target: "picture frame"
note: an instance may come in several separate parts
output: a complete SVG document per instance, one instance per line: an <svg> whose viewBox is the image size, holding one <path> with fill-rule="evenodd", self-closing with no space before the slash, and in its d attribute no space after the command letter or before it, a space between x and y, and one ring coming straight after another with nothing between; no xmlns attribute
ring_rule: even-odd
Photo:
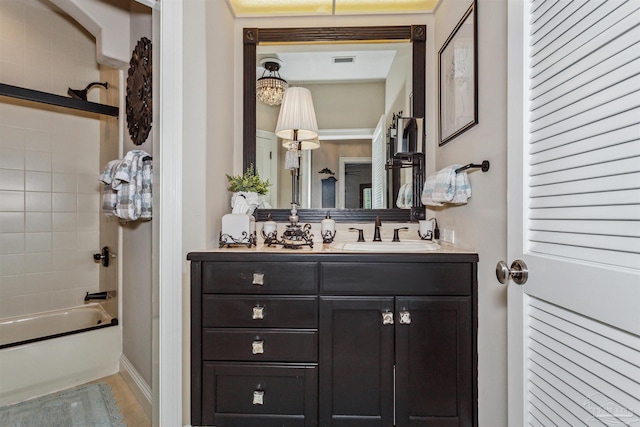
<svg viewBox="0 0 640 427"><path fill-rule="evenodd" d="M439 145L441 146L478 124L478 110L477 35L477 23L476 2L474 1L467 10L441 48L438 53L438 76L439 88L438 121Z"/></svg>

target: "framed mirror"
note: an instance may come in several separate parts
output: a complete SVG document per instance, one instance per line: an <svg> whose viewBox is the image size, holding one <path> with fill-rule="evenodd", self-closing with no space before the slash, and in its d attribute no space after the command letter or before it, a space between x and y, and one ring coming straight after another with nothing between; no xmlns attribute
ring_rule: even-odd
<svg viewBox="0 0 640 427"><path fill-rule="evenodd" d="M243 90L243 170L256 163L256 138L261 136L257 128L256 84L259 46L270 45L302 44L389 43L410 43L411 57L409 111L412 117L425 117L425 81L426 27L422 25L411 26L348 27L300 28L245 28L243 32L243 73L244 77ZM417 195L413 208L403 209L396 208L388 209L342 208L334 207L326 208L298 209L301 222L320 222L329 210L336 221L347 222L373 221L377 217L384 221L408 221L420 219L424 214L424 210ZM277 221L286 221L291 210L287 206L280 209L261 209L256 211L257 220L264 221L269 213ZM424 163L424 154L411 156L409 163L413 162L413 171L419 165L423 171ZM412 179L415 188L422 188L423 176L416 177L414 172ZM389 173L395 175L394 182L399 182L401 168L392 167ZM407 164L407 159L394 159L399 163Z"/></svg>

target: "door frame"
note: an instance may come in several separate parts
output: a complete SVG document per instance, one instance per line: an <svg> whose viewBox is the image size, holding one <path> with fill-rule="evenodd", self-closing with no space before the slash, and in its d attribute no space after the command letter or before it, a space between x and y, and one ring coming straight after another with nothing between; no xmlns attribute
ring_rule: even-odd
<svg viewBox="0 0 640 427"><path fill-rule="evenodd" d="M346 168L346 164L372 164L372 157L339 157L338 185L338 204L337 208L342 209L345 205L345 184Z"/></svg>

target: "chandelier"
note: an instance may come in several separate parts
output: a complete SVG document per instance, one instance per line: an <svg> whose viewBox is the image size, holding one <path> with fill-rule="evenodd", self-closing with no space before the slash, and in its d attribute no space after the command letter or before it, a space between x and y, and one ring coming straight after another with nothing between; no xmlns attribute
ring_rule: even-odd
<svg viewBox="0 0 640 427"><path fill-rule="evenodd" d="M279 60L272 58L266 58L260 63L265 69L262 76L256 81L256 97L258 101L271 106L276 106L281 104L283 99L284 93L288 87L288 83L280 77L278 70L279 71L281 64Z"/></svg>

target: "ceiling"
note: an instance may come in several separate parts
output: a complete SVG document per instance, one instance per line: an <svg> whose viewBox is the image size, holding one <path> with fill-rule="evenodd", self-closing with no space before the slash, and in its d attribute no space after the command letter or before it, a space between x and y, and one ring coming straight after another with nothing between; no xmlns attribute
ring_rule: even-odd
<svg viewBox="0 0 640 427"><path fill-rule="evenodd" d="M293 84L314 83L344 83L356 81L363 82L385 81L392 64L397 55L402 55L410 58L411 52L411 43L367 43L365 44L322 44L300 45L276 45L258 46L257 57L257 64L260 65L262 60L269 58L276 58L282 63L279 72L282 78ZM257 66L257 77L263 75L264 68ZM352 62L344 61L352 57ZM343 59L335 62L335 58Z"/></svg>
<svg viewBox="0 0 640 427"><path fill-rule="evenodd" d="M252 17L320 15L349 15L372 14L417 13L432 13L440 0L227 0L236 17Z"/></svg>

